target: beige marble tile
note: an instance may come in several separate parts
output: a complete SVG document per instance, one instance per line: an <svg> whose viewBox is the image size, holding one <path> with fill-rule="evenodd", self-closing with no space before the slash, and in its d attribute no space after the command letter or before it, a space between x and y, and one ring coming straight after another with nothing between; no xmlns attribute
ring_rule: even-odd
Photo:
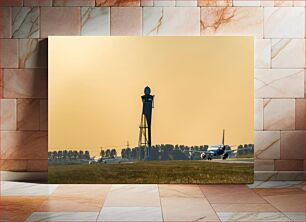
<svg viewBox="0 0 306 222"><path fill-rule="evenodd" d="M173 6L171 7L175 6L175 0L153 0L153 6L156 7L165 7L169 6L167 7L171 6L169 7Z"/></svg>
<svg viewBox="0 0 306 222"><path fill-rule="evenodd" d="M3 97L3 69L0 69L0 99L4 98Z"/></svg>
<svg viewBox="0 0 306 222"><path fill-rule="evenodd" d="M99 212L34 212L27 218L26 222L35 221L46 221L46 220L50 222L67 221L72 221L87 222L91 222L96 221L97 218L99 214Z"/></svg>
<svg viewBox="0 0 306 222"><path fill-rule="evenodd" d="M306 98L306 69L304 69L304 98Z"/></svg>
<svg viewBox="0 0 306 222"><path fill-rule="evenodd" d="M106 36L110 35L110 8L108 7L82 7L81 10L81 35L85 36L89 35L90 36Z"/></svg>
<svg viewBox="0 0 306 222"><path fill-rule="evenodd" d="M272 8L274 5L274 0L261 0L261 6L267 7L271 6Z"/></svg>
<svg viewBox="0 0 306 222"><path fill-rule="evenodd" d="M0 122L1 126L1 130L16 130L16 100L14 99L2 99L0 100L1 116L1 120Z"/></svg>
<svg viewBox="0 0 306 222"><path fill-rule="evenodd" d="M46 39L42 40L36 39L20 39L19 42L19 67L22 68L47 68L47 41Z"/></svg>
<svg viewBox="0 0 306 222"><path fill-rule="evenodd" d="M0 7L0 38L11 38L11 25L12 15L11 8L9 7Z"/></svg>
<svg viewBox="0 0 306 222"><path fill-rule="evenodd" d="M277 7L283 7L281 6L286 7L284 6L288 7L293 6L293 0L274 0L274 6Z"/></svg>
<svg viewBox="0 0 306 222"><path fill-rule="evenodd" d="M52 6L52 0L23 0L24 4L24 6Z"/></svg>
<svg viewBox="0 0 306 222"><path fill-rule="evenodd" d="M231 212L220 212L222 213L218 213L218 216L222 222L225 221L263 221L267 222L269 221L282 222L280 221L288 222L291 220L283 214L279 212L237 212L239 213Z"/></svg>
<svg viewBox="0 0 306 222"><path fill-rule="evenodd" d="M223 7L222 6L226 7L227 6L231 6L233 5L233 1L231 0L198 0L198 6L206 6L204 7L213 6L219 6Z"/></svg>
<svg viewBox="0 0 306 222"><path fill-rule="evenodd" d="M304 61L305 63L305 40L303 39L272 39L272 56L271 54L272 62L272 67L275 68L304 68L305 66Z"/></svg>
<svg viewBox="0 0 306 222"><path fill-rule="evenodd" d="M273 171L274 169L274 160L267 160L255 159L254 162L254 170L257 171Z"/></svg>
<svg viewBox="0 0 306 222"><path fill-rule="evenodd" d="M245 204L212 204L212 206L216 212L277 212L278 210L270 204L266 203L254 204L247 204L243 203Z"/></svg>
<svg viewBox="0 0 306 222"><path fill-rule="evenodd" d="M105 200L105 198L109 192L111 188L112 185L108 184L61 184L63 185L59 185L57 189L53 192L52 196L57 197L81 197L79 198L86 197L92 199L101 199Z"/></svg>
<svg viewBox="0 0 306 222"><path fill-rule="evenodd" d="M269 160L274 159L280 159L280 132L278 131L255 131L254 134L254 155L256 160L265 159Z"/></svg>
<svg viewBox="0 0 306 222"><path fill-rule="evenodd" d="M201 7L201 35L252 35L256 38L262 38L263 34L263 8L259 7Z"/></svg>
<svg viewBox="0 0 306 222"><path fill-rule="evenodd" d="M80 8L78 7L42 7L41 10L41 38L45 38L49 36L56 35L67 36L72 35L80 35L80 28L81 24L80 15Z"/></svg>
<svg viewBox="0 0 306 222"><path fill-rule="evenodd" d="M295 129L300 130L304 130L305 128L305 99L296 99L295 102Z"/></svg>
<svg viewBox="0 0 306 222"><path fill-rule="evenodd" d="M22 6L23 4L23 0L1 0L0 3L0 7L15 6Z"/></svg>
<svg viewBox="0 0 306 222"><path fill-rule="evenodd" d="M121 221L132 222L130 221L137 222L135 221L143 222L147 221L149 222L158 221L162 222L163 221L161 208L159 207L103 207L98 217L97 221L109 221L107 222L114 221Z"/></svg>
<svg viewBox="0 0 306 222"><path fill-rule="evenodd" d="M294 187L288 186L290 187L284 186L286 187L267 187L255 188L254 191L260 195L260 196L265 198L266 199L265 197L279 196L286 195L292 195L299 194L303 193L303 189L300 187ZM283 181L283 183L288 185L288 182L290 181ZM275 184L278 181L274 181ZM271 180L270 184L272 182Z"/></svg>
<svg viewBox="0 0 306 222"><path fill-rule="evenodd" d="M95 6L95 0L53 0L53 6Z"/></svg>
<svg viewBox="0 0 306 222"><path fill-rule="evenodd" d="M300 171L256 171L254 174L254 180L257 181L265 181L263 182L270 181L268 182L279 181L283 182L290 181L288 182L297 181L303 181L304 179L304 173Z"/></svg>
<svg viewBox="0 0 306 222"><path fill-rule="evenodd" d="M96 6L118 6L116 7L120 6L124 7L131 6L140 6L140 0L96 0Z"/></svg>
<svg viewBox="0 0 306 222"><path fill-rule="evenodd" d="M267 38L304 38L305 30L305 9L298 7L265 7L264 10L264 37Z"/></svg>
<svg viewBox="0 0 306 222"><path fill-rule="evenodd" d="M196 7L197 5L197 0L176 0L175 2L175 6L190 7Z"/></svg>
<svg viewBox="0 0 306 222"><path fill-rule="evenodd" d="M39 130L39 126L40 102L38 99L18 99L17 102L17 130Z"/></svg>
<svg viewBox="0 0 306 222"><path fill-rule="evenodd" d="M285 160L296 159L304 159L305 141L305 131L281 131L281 159Z"/></svg>
<svg viewBox="0 0 306 222"><path fill-rule="evenodd" d="M243 204L241 203L249 204L254 203L252 204L261 203L266 203L261 197L252 190L250 189L245 185L200 185L200 188L205 196L211 204L233 204L237 203Z"/></svg>
<svg viewBox="0 0 306 222"><path fill-rule="evenodd" d="M27 171L30 172L48 172L48 161L47 159L45 160L27 160Z"/></svg>
<svg viewBox="0 0 306 222"><path fill-rule="evenodd" d="M134 36L141 35L142 31L142 8L140 7L112 7L111 10L111 26L110 24L111 31L111 35L114 36L126 35L130 35Z"/></svg>
<svg viewBox="0 0 306 222"><path fill-rule="evenodd" d="M2 221L25 221L30 214L38 209L38 208L47 197L41 197L43 196L38 197L10 196L1 196L0 212L1 210L0 219Z"/></svg>
<svg viewBox="0 0 306 222"><path fill-rule="evenodd" d="M141 3L141 6L145 7L149 6L153 6L153 0L141 0L140 5Z"/></svg>
<svg viewBox="0 0 306 222"><path fill-rule="evenodd" d="M161 198L161 202L163 213L163 217L164 221L219 221L219 220L209 202L204 198L188 198L170 197L165 198Z"/></svg>
<svg viewBox="0 0 306 222"><path fill-rule="evenodd" d="M39 36L39 27L40 15L39 8L37 7L13 7L12 12L12 37L15 38L38 38Z"/></svg>
<svg viewBox="0 0 306 222"><path fill-rule="evenodd" d="M50 196L59 185L55 184L49 184L29 182L11 181L1 181L1 196L19 196L30 197L34 199L37 197L42 196ZM35 174L27 173L22 174L25 175L33 175ZM1 175L6 175L3 171ZM41 174L45 175L47 174L43 173Z"/></svg>
<svg viewBox="0 0 306 222"><path fill-rule="evenodd" d="M305 203L304 196L305 198L305 193L304 191L300 189L288 188L275 188L271 189L259 189L255 191L260 194L267 202L271 204L282 212L304 212L305 207Z"/></svg>
<svg viewBox="0 0 306 222"><path fill-rule="evenodd" d="M302 160L275 160L275 170L278 171L303 171L304 169L304 161Z"/></svg>
<svg viewBox="0 0 306 222"><path fill-rule="evenodd" d="M0 159L0 169L3 171L10 171L19 172L23 172L27 170L27 160L10 160ZM1 203L1 199L0 201ZM2 199L2 196L1 197Z"/></svg>
<svg viewBox="0 0 306 222"><path fill-rule="evenodd" d="M254 63L255 68L270 68L271 66L271 40L269 39L255 39L254 44L254 51L255 65Z"/></svg>
<svg viewBox="0 0 306 222"><path fill-rule="evenodd" d="M305 7L306 6L306 2L303 0L293 0L293 6L298 7Z"/></svg>
<svg viewBox="0 0 306 222"><path fill-rule="evenodd" d="M143 7L143 35L154 35L152 36L158 35L163 36L167 35L190 36L196 36L200 35L200 9L196 7L163 7L165 8L159 7Z"/></svg>
<svg viewBox="0 0 306 222"><path fill-rule="evenodd" d="M264 99L264 130L285 130L294 129L295 127L295 100L293 99Z"/></svg>
<svg viewBox="0 0 306 222"><path fill-rule="evenodd" d="M47 145L47 132L23 131L1 131L1 157L5 159L47 159L47 155L48 150Z"/></svg>
<svg viewBox="0 0 306 222"><path fill-rule="evenodd" d="M283 212L288 218L295 222L301 222L305 221L305 212Z"/></svg>
<svg viewBox="0 0 306 222"><path fill-rule="evenodd" d="M60 197L54 196L50 196L47 200L43 202L43 203L38 210L40 212L96 212L100 211L103 205L103 199L93 199L83 196L84 197L77 196L79 197L71 196Z"/></svg>
<svg viewBox="0 0 306 222"><path fill-rule="evenodd" d="M184 198L204 198L204 196L199 187L197 186L199 185L185 185L167 184L160 184L159 186L158 184L160 196L162 198L179 198L177 197Z"/></svg>
<svg viewBox="0 0 306 222"><path fill-rule="evenodd" d="M46 100L40 100L40 111L39 118L40 118L39 122L39 126L40 130L48 130L48 101Z"/></svg>
<svg viewBox="0 0 306 222"><path fill-rule="evenodd" d="M304 69L255 69L254 78L254 83L255 97L258 98L303 98L304 94L304 85L303 81L304 77Z"/></svg>
<svg viewBox="0 0 306 222"><path fill-rule="evenodd" d="M265 188L263 189L278 188L290 188L297 189L295 188L303 189L304 183L303 181L254 181L254 183L252 184L247 185L250 189ZM268 172L270 171L265 171Z"/></svg>
<svg viewBox="0 0 306 222"><path fill-rule="evenodd" d="M254 129L257 130L263 130L263 100L261 99L254 99Z"/></svg>
<svg viewBox="0 0 306 222"><path fill-rule="evenodd" d="M147 184L142 185L138 184L140 185L112 185L112 187L109 193L106 198L104 205L104 207L159 207L160 205L160 200L157 185L145 185Z"/></svg>
<svg viewBox="0 0 306 222"><path fill-rule="evenodd" d="M18 68L18 40L14 39L0 39L0 68Z"/></svg>
<svg viewBox="0 0 306 222"><path fill-rule="evenodd" d="M233 6L236 7L242 6L249 7L255 6L258 7L261 5L261 1L259 0L233 0Z"/></svg>
<svg viewBox="0 0 306 222"><path fill-rule="evenodd" d="M5 69L4 72L4 97L7 98L47 98L47 73L45 69Z"/></svg>

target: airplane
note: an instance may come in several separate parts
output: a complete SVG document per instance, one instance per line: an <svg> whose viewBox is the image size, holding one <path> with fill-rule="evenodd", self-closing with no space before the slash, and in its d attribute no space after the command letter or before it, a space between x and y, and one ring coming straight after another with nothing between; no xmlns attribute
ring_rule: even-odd
<svg viewBox="0 0 306 222"><path fill-rule="evenodd" d="M119 157L109 158L107 158L99 156L100 157L93 157L89 162L89 164L119 164L123 162L128 162L128 159Z"/></svg>
<svg viewBox="0 0 306 222"><path fill-rule="evenodd" d="M201 152L201 159L206 160L204 159L211 160L212 160L213 157L222 156L220 157L224 160L228 158L230 153L231 153L231 146L227 145L224 144L224 135L225 131L223 128L223 131L222 144L214 145L208 147L207 151L205 151Z"/></svg>

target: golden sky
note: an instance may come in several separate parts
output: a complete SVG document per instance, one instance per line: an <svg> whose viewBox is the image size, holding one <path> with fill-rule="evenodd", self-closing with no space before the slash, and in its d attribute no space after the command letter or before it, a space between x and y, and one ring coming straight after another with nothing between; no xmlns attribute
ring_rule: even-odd
<svg viewBox="0 0 306 222"><path fill-rule="evenodd" d="M215 144L221 143L222 129L225 128L225 144L235 145L253 142L253 37L49 37L49 74L48 91L49 127L48 138L49 150L60 149L87 149L93 154L97 154L100 148L115 147L120 150L129 141L131 147L137 146L142 107L141 98L145 86L150 86L152 93L155 97L152 121L152 144L177 144L192 145Z"/></svg>

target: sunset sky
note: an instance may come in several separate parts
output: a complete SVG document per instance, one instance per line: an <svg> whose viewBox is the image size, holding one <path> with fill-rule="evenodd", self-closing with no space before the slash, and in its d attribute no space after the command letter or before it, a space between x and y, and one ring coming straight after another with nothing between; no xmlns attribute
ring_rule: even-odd
<svg viewBox="0 0 306 222"><path fill-rule="evenodd" d="M97 155L102 145L103 148L114 147L121 150L129 140L131 148L138 145L139 127L142 109L141 98L145 86L150 86L152 93L155 97L152 121L152 144L177 144L192 145L215 144L221 143L222 129L225 128L225 144L235 145L253 142L253 37L49 37L49 82L48 91L49 126L48 138L49 150L64 149L88 149L93 155Z"/></svg>

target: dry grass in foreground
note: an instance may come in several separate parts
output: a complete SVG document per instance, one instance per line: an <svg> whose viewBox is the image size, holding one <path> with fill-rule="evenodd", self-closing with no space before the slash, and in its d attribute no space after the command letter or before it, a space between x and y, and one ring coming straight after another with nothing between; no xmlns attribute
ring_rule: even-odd
<svg viewBox="0 0 306 222"><path fill-rule="evenodd" d="M162 183L177 183L182 184L186 183L207 184L230 183L230 184L249 183L253 183L253 163L222 163L210 161L193 161L189 160L185 161L178 161L173 160L169 161L140 161L131 163L111 164L79 165L65 165L49 166L49 183L83 183L100 184L145 183L149 184Z"/></svg>

